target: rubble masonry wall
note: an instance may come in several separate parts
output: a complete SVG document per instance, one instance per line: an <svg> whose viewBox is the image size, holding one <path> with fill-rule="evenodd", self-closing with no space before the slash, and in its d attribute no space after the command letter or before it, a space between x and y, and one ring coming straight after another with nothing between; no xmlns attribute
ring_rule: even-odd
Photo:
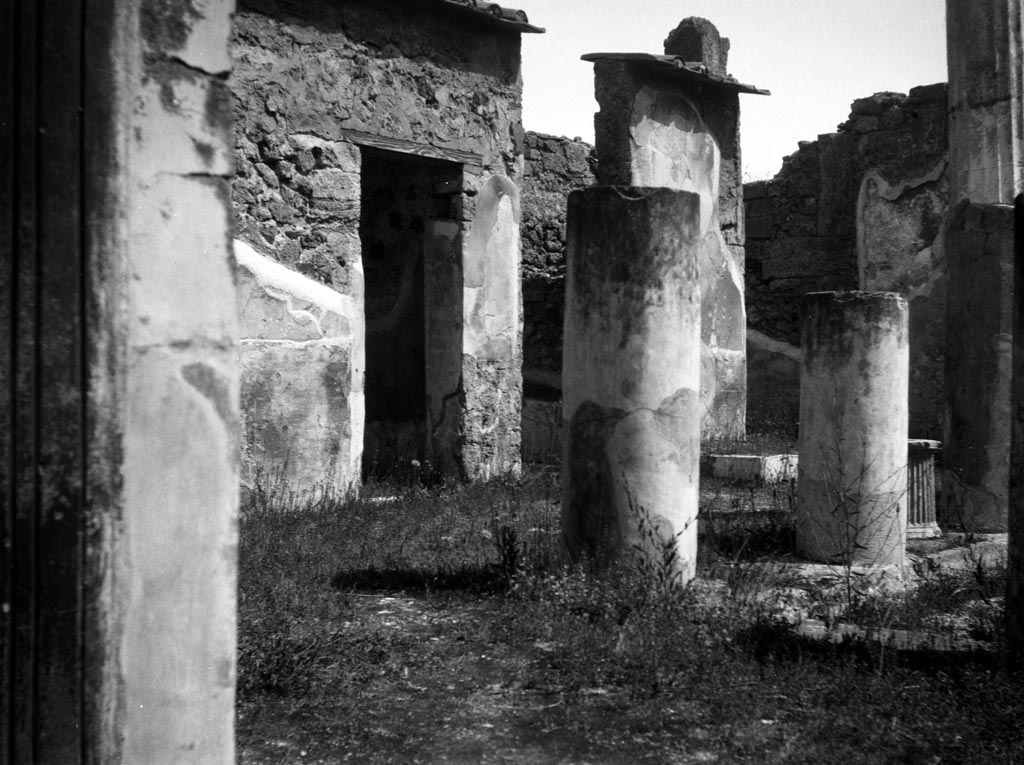
<svg viewBox="0 0 1024 765"><path fill-rule="evenodd" d="M411 163L419 146L439 147L455 171L455 181L431 191L449 198L443 235L451 252L466 257L479 199L494 175L518 183L522 173L520 35L458 9L423 3L305 0L276 4L242 1L233 19L233 72L230 83L235 99L235 178L232 186L236 235L258 252L362 304L364 297L364 259L375 255L361 247L362 168L368 145L383 137ZM455 423L444 417L437 427L466 436L459 469L468 476L517 467L520 412L521 327L517 327L506 358L497 359L472 331L461 334L461 373L453 376L453 389L431 393L436 400L465 402ZM423 249L435 252L436 227L427 222ZM504 296L516 304L506 310L515 322L521 318L517 291ZM464 296L466 310L485 310ZM467 327L486 318L463 315ZM518 264L517 255L507 246L503 252ZM515 458L503 454L515 442ZM385 316L388 306L374 305Z"/></svg>
<svg viewBox="0 0 1024 765"><path fill-rule="evenodd" d="M797 152L783 160L783 167L774 179L744 184L746 215L746 300L748 315L748 391L751 425L796 419L800 298L805 292L856 289L899 292L909 300L911 345L910 420L911 436L941 439L943 403L943 324L946 279L942 220L948 206L946 88L942 83L912 89L909 94L881 93L854 101L849 118L835 132L801 144Z"/></svg>

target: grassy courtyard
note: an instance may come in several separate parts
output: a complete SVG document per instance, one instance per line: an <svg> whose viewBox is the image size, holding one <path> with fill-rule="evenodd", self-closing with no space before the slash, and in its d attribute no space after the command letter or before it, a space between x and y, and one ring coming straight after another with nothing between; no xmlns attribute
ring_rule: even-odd
<svg viewBox="0 0 1024 765"><path fill-rule="evenodd" d="M301 498L266 490L248 497L242 511L239 584L238 749L240 762L479 763L1024 763L1024 680L1006 671L999 643L1001 573L967 569L930 578L913 592L895 593L854 582L826 589L767 575L763 563L787 554L792 540L792 486L748 488L703 479L698 581L683 588L652 566L627 559L603 578L565 564L559 544L557 473L539 470L514 480L426 489L412 479L369 485L359 499ZM821 641L797 635L791 627L796 613L887 627L957 631L976 640L981 650L954 654L901 652L869 640Z"/></svg>

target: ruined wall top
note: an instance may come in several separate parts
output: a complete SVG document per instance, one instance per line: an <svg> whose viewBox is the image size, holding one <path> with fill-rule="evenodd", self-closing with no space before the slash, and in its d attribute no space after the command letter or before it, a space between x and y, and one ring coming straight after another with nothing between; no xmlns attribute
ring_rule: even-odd
<svg viewBox="0 0 1024 765"><path fill-rule="evenodd" d="M730 48L730 40L721 36L715 25L706 19L698 17L689 17L682 20L676 28L670 32L664 43L664 51L666 55L679 56L688 61L701 61L711 74L722 75L727 74L728 53Z"/></svg>

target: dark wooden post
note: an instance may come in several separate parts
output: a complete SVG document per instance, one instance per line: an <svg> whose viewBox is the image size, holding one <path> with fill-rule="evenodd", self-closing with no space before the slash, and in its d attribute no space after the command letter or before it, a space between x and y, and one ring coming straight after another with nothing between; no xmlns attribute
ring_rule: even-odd
<svg viewBox="0 0 1024 765"><path fill-rule="evenodd" d="M1024 305L1024 197L1023 193L1016 198L1015 221L1015 260L1014 289L1015 301L1013 347L1013 370L1011 404L1012 419L1008 533L1008 577L1006 601L1006 625L1008 646L1018 663L1024 664Z"/></svg>

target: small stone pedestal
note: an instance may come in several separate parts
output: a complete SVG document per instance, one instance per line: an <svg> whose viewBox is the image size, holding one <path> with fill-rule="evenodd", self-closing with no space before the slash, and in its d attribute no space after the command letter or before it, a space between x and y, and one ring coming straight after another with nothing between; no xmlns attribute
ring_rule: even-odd
<svg viewBox="0 0 1024 765"><path fill-rule="evenodd" d="M936 521L936 510L935 499L936 495L934 461L935 454L941 451L941 441L922 439L909 439L908 444L907 503L908 510L907 539L927 539L940 537L942 532Z"/></svg>

